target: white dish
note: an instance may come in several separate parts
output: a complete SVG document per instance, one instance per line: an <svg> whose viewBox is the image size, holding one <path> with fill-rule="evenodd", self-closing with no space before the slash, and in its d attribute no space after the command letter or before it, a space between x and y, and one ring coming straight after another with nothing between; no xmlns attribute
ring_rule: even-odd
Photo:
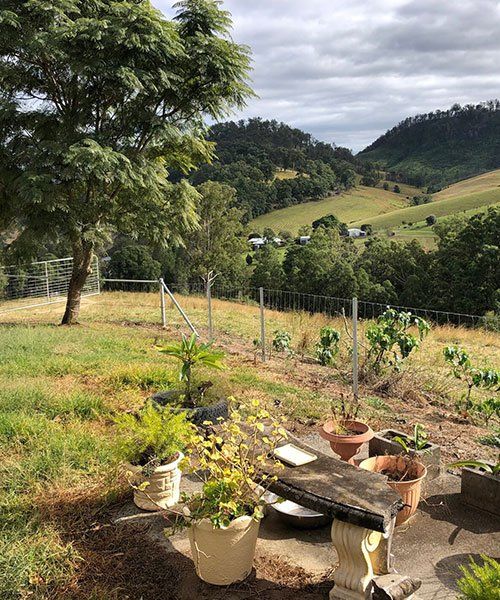
<svg viewBox="0 0 500 600"><path fill-rule="evenodd" d="M274 455L280 460L292 466L301 466L312 462L318 458L316 455L290 443L274 450Z"/></svg>

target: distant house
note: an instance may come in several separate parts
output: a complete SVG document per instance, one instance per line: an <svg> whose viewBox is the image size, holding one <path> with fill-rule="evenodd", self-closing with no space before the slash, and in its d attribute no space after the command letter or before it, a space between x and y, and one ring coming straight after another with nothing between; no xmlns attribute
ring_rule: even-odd
<svg viewBox="0 0 500 600"><path fill-rule="evenodd" d="M284 245L285 241L278 237L274 237L272 242L278 246L280 246Z"/></svg>
<svg viewBox="0 0 500 600"><path fill-rule="evenodd" d="M346 231L348 231L348 236L353 238L366 237L366 232L360 229L356 228L350 228Z"/></svg>
<svg viewBox="0 0 500 600"><path fill-rule="evenodd" d="M306 245L310 242L311 238L311 236L307 235L305 236L300 236L298 239L298 243L301 245Z"/></svg>
<svg viewBox="0 0 500 600"><path fill-rule="evenodd" d="M248 240L248 242L252 247L253 251L258 250L267 243L267 239L260 237L255 237L257 238L252 238Z"/></svg>

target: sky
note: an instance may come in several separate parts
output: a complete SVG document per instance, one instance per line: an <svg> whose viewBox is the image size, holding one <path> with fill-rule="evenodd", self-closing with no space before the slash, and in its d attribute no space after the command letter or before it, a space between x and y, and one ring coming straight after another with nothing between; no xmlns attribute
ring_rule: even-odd
<svg viewBox="0 0 500 600"><path fill-rule="evenodd" d="M251 47L253 59L252 86L258 95L244 110L235 114L235 119L256 116L282 121L311 133L318 139L359 151L405 117L432 110L449 108L453 103L475 103L500 96L500 1L494 0L225 0L223 5L233 16L233 40ZM170 16L172 3L168 0L153 0L153 4Z"/></svg>

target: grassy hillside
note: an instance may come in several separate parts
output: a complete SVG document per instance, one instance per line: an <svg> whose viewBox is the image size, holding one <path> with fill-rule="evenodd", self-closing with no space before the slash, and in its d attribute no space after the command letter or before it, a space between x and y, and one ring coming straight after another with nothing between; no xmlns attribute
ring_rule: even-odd
<svg viewBox="0 0 500 600"><path fill-rule="evenodd" d="M250 228L258 231L266 227L271 227L274 231L287 230L295 234L302 225L310 225L314 220L328 214L335 214L340 220L349 224L357 221L370 222L374 217L400 209L406 205L405 196L381 189L360 186L348 192L322 200L309 202L270 212L251 221Z"/></svg>
<svg viewBox="0 0 500 600"><path fill-rule="evenodd" d="M350 225L357 226L367 223L373 224L375 232L389 229L395 231L395 239L407 240L416 239L426 248L432 248L436 240L431 228L425 225L425 218L431 214L441 218L460 213L470 215L500 202L500 169L461 181L433 195L433 201L428 204L413 207L408 205L407 197L420 193L419 189L408 185L401 185L401 195L383 189L360 186L349 192L323 200L294 206L269 213L253 220L250 226L258 231L268 226L277 231L284 229L296 233L301 225L309 225L316 219L327 214L333 214Z"/></svg>
<svg viewBox="0 0 500 600"><path fill-rule="evenodd" d="M415 224L424 221L428 215L433 214L437 217L444 217L462 212L477 211L500 202L500 169L489 173L460 182L434 195L431 203L424 205L407 207L374 217L369 221L375 229L395 228L401 226L403 222ZM366 221L360 218L355 224L359 225Z"/></svg>

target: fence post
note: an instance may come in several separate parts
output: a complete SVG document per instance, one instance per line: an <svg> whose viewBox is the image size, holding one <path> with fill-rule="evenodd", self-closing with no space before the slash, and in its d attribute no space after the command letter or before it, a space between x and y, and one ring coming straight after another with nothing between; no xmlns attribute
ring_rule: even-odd
<svg viewBox="0 0 500 600"><path fill-rule="evenodd" d="M358 400L358 338L357 334L358 314L358 301L355 296L352 300L352 322L353 354L353 394L355 399Z"/></svg>
<svg viewBox="0 0 500 600"><path fill-rule="evenodd" d="M161 308L162 326L165 330L167 323L166 319L166 315L165 294L163 284L163 280L159 278L159 286L160 300Z"/></svg>
<svg viewBox="0 0 500 600"><path fill-rule="evenodd" d="M208 332L209 342L213 341L212 313L211 291L212 280L209 278L207 278L206 283L207 306L208 314Z"/></svg>
<svg viewBox="0 0 500 600"><path fill-rule="evenodd" d="M96 279L97 283L97 294L101 294L101 276L99 266L99 260L97 256L95 256Z"/></svg>
<svg viewBox="0 0 500 600"><path fill-rule="evenodd" d="M259 289L260 313L261 337L262 361L264 362L266 361L265 330L265 324L264 301L264 290L262 286Z"/></svg>
<svg viewBox="0 0 500 600"><path fill-rule="evenodd" d="M48 264L46 260L44 263L45 270L46 290L47 299L50 301L50 287L48 269Z"/></svg>

